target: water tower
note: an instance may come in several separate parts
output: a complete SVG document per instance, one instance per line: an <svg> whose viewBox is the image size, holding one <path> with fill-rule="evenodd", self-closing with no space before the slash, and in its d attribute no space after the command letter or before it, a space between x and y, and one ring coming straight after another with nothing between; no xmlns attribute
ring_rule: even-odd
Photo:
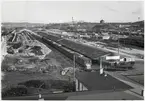
<svg viewBox="0 0 145 101"><path fill-rule="evenodd" d="M102 24L106 22L104 20L100 20L101 25Z"/></svg>

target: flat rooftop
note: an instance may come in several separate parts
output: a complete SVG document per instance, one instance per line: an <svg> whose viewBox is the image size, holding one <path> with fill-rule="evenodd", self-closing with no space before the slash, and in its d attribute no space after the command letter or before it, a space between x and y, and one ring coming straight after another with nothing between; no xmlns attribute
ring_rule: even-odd
<svg viewBox="0 0 145 101"><path fill-rule="evenodd" d="M60 43L60 44L70 49L72 49L72 50L84 55L85 56L93 60L97 60L100 56L106 55L111 53L100 49L85 45L84 45L80 43L75 42L68 40L62 40L58 42Z"/></svg>
<svg viewBox="0 0 145 101"><path fill-rule="evenodd" d="M126 84L111 76L107 74L106 78L104 75L100 75L100 72L98 71L94 71L96 72L76 72L76 79L78 79L84 86L88 88L88 90L115 90L113 91L118 90L125 90L132 89L132 87Z"/></svg>
<svg viewBox="0 0 145 101"><path fill-rule="evenodd" d="M112 53L110 52L109 52L96 48L90 46L84 45L80 43L75 42L68 40L55 36L48 34L44 32L38 32L39 35L41 35L50 40L57 42L65 47L70 49L83 55L91 59L92 60L98 60L99 57L105 55Z"/></svg>

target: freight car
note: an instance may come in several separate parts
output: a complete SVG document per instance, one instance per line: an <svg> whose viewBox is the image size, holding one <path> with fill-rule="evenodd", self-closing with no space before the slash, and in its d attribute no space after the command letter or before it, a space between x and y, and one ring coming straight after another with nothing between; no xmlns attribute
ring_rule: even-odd
<svg viewBox="0 0 145 101"><path fill-rule="evenodd" d="M99 69L98 65L100 60L99 61L99 56L103 54L108 54L108 52L100 51L102 50L97 50L93 48L79 44L79 45L75 43L65 39L52 35L51 35L47 33L39 32L38 35L42 37L42 40L46 43L47 43L51 46L58 50L69 58L73 60L74 52L75 54L77 53L75 60L76 62L77 63L83 67L85 69L91 69L91 68L92 66L96 68L92 68L93 69ZM96 59L93 58L98 58ZM97 68L96 66L97 64Z"/></svg>
<svg viewBox="0 0 145 101"><path fill-rule="evenodd" d="M42 37L42 40L47 43L51 46L59 51L72 60L74 59L73 56L74 58L74 54L75 56L75 62L79 64L79 65L83 67L82 69L90 69L91 67L91 60L90 59L83 56L78 53L75 53L75 52L64 47L60 44L50 40L45 37Z"/></svg>
<svg viewBox="0 0 145 101"><path fill-rule="evenodd" d="M83 67L85 68L83 69L99 69L99 66L98 66L100 63L100 57L109 55L113 56L111 52L106 52L106 51L91 47L81 44L65 39L52 35L45 33L40 32L42 39L45 43L47 43L51 46L58 50L69 58L73 60L74 54L78 53L77 54L75 59L76 63L77 63ZM112 62L102 61L107 67L108 68L115 68L116 70L123 67L128 68L128 66L131 67L134 65L134 62L132 63L126 61L124 62L119 62L119 63L116 61ZM112 65L113 64L115 65Z"/></svg>
<svg viewBox="0 0 145 101"><path fill-rule="evenodd" d="M144 48L144 37L139 37L135 36L135 37L121 38L119 39L120 43L127 45L130 45L139 47Z"/></svg>

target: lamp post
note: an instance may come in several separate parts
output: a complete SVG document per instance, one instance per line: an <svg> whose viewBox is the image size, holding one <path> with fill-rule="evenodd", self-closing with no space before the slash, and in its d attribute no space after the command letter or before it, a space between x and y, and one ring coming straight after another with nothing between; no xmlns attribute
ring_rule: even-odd
<svg viewBox="0 0 145 101"><path fill-rule="evenodd" d="M118 33L118 56L119 54L119 38L120 30Z"/></svg>
<svg viewBox="0 0 145 101"><path fill-rule="evenodd" d="M73 72L74 83L75 81L75 66L76 68L75 64L76 65L75 61L76 57L74 52L73 58L73 62L74 66L73 65L73 70L74 74Z"/></svg>
<svg viewBox="0 0 145 101"><path fill-rule="evenodd" d="M73 80L74 78L73 83L73 84L76 91L76 84L75 73L76 63L75 62L76 58L76 54L74 52L73 59L73 64L74 62L73 70L74 74L73 72Z"/></svg>

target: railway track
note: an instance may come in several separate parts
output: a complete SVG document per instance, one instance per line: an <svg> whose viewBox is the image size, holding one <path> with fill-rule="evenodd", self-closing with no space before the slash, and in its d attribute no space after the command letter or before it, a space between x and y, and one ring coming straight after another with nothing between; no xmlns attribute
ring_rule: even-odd
<svg viewBox="0 0 145 101"><path fill-rule="evenodd" d="M47 43L42 40L41 38L35 36L34 35L35 39L44 44L49 48L53 50L58 52L59 53L64 57L65 57L66 60L74 62L72 60L72 59L69 58L58 50L51 46L49 46L51 45ZM82 68L82 66L80 64L76 63L76 67L78 68Z"/></svg>

